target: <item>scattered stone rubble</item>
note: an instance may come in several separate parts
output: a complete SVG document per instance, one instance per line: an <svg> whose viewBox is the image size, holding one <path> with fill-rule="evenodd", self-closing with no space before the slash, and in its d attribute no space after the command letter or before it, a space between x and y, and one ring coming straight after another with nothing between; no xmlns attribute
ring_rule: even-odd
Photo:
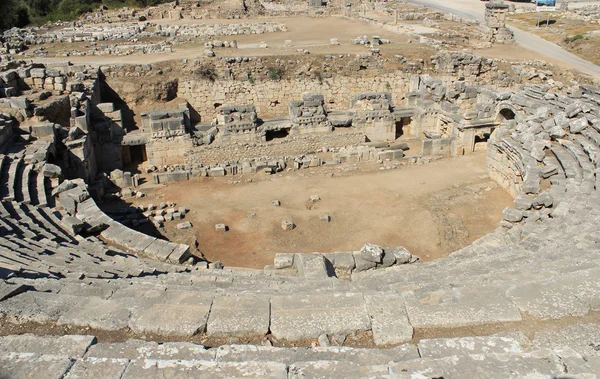
<svg viewBox="0 0 600 379"><path fill-rule="evenodd" d="M7 40L5 48L6 52L14 54L24 51L26 47L33 47L45 44L68 43L88 43L84 51L76 48L57 51L55 56L119 55L165 53L173 52L173 47L183 43L213 40L208 43L215 47L237 47L237 41L217 41L213 37L220 37L253 34L260 34L286 31L285 24L274 22L247 22L227 24L211 24L179 25L157 24L147 22L121 23L117 25L90 25L79 23L56 29L47 28L41 31L39 27L18 29L14 28L5 32L1 39ZM161 36L163 41L147 43L143 41ZM38 54L48 54L42 47L34 52Z"/></svg>

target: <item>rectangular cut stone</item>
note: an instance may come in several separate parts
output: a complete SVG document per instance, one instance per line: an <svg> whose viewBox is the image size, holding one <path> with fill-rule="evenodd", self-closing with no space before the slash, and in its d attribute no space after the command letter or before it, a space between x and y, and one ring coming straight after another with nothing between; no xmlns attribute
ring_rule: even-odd
<svg viewBox="0 0 600 379"><path fill-rule="evenodd" d="M355 267L355 263L354 256L352 252L336 252L332 253L325 253L323 254L330 262L334 267L336 269L347 271L349 274Z"/></svg>
<svg viewBox="0 0 600 379"><path fill-rule="evenodd" d="M294 258L295 254L291 253L276 253L274 259L274 267L277 269L281 269L288 268L292 266L294 262Z"/></svg>
<svg viewBox="0 0 600 379"><path fill-rule="evenodd" d="M496 354L514 354L524 352L521 346L514 338L488 336L490 337L474 337L452 338L426 339L421 340L418 345L419 351L422 358L439 358L460 355L479 354L483 355Z"/></svg>
<svg viewBox="0 0 600 379"><path fill-rule="evenodd" d="M295 374L297 378L379 378L388 377L388 368L387 364L383 365L360 365L353 362L329 361L320 360L309 362L300 362L290 365L289 371Z"/></svg>
<svg viewBox="0 0 600 379"><path fill-rule="evenodd" d="M386 364L391 361L418 359L419 355L417 348L411 344L405 344L389 349L377 349L345 347L341 346L319 347L287 347L285 348L279 347L248 345L223 345L218 348L216 357L217 361L231 361L235 362L246 361L275 361L289 365L297 362L326 360L335 361L349 361L363 365L373 365Z"/></svg>
<svg viewBox="0 0 600 379"><path fill-rule="evenodd" d="M406 311L404 300L400 295L391 293L387 294L382 293L380 294L365 294L365 300L368 313L371 319L373 336L376 345L393 345L407 342L412 339L413 329L409 322Z"/></svg>
<svg viewBox="0 0 600 379"><path fill-rule="evenodd" d="M0 357L0 374L2 378L37 379L41 377L46 378L59 379L63 377L72 365L72 360L66 357L48 356L42 356L23 354L12 355Z"/></svg>
<svg viewBox="0 0 600 379"><path fill-rule="evenodd" d="M129 363L129 359L118 359L96 358L84 358L76 361L64 378L65 379L94 378L111 378L120 379Z"/></svg>
<svg viewBox="0 0 600 379"><path fill-rule="evenodd" d="M348 334L356 332L369 330L371 325L362 294L352 293L319 293L321 294L278 296L272 296L271 301L271 332L275 337L291 341L317 337L322 334Z"/></svg>
<svg viewBox="0 0 600 379"><path fill-rule="evenodd" d="M284 379L288 378L286 365L274 362L214 362L195 360L188 361L168 360L158 360L145 359L132 362L128 367L121 379L158 378L239 378L243 377L254 378L263 378Z"/></svg>
<svg viewBox="0 0 600 379"><path fill-rule="evenodd" d="M177 264L182 263L190 257L190 249L188 245L182 244L175 244L176 246L173 251L168 257L169 262Z"/></svg>
<svg viewBox="0 0 600 379"><path fill-rule="evenodd" d="M38 336L29 334L23 335L13 335L0 337L0 355L4 355L12 353L25 354L50 355L73 358L82 357L86 351L96 340L94 336L88 335L45 336Z"/></svg>
<svg viewBox="0 0 600 379"><path fill-rule="evenodd" d="M56 322L62 314L86 299L81 297L65 295L58 295L53 293L37 292L29 291L6 300L2 302L0 307L10 322L17 324L29 322L43 323Z"/></svg>
<svg viewBox="0 0 600 379"><path fill-rule="evenodd" d="M144 250L156 240L155 238L113 222L111 226L100 234L109 242L113 243L126 249L136 254L144 254Z"/></svg>
<svg viewBox="0 0 600 379"><path fill-rule="evenodd" d="M600 309L600 269L592 269L588 270L582 270L555 278L551 278L546 281L518 285L508 290L507 295L520 310L541 319L558 318L569 316L582 316L588 313L590 308L594 310Z"/></svg>
<svg viewBox="0 0 600 379"><path fill-rule="evenodd" d="M121 307L120 303L112 300L106 300L95 297L92 297L67 311L58 320L57 325L70 325L84 327L90 327L96 329L114 331L127 328L130 312L125 308Z"/></svg>
<svg viewBox="0 0 600 379"><path fill-rule="evenodd" d="M523 353L511 355L503 355L496 357L495 355L485 356L478 355L468 356L456 356L433 360L427 359L421 359L430 364L442 361L450 363L441 377L448 378L462 378L466 377L473 378L531 378L538 377L551 378L556 377L556 373L561 371L565 368L559 357L550 350L542 350L529 353ZM402 378L406 377L410 379L411 375L403 376L401 375L412 371L395 371L404 365L401 363L390 363L390 371L392 375L399 373L401 376L392 376Z"/></svg>
<svg viewBox="0 0 600 379"><path fill-rule="evenodd" d="M197 299L193 305L185 304L157 304L141 309L134 310L129 325L132 331L139 333L154 333L167 336L191 336L197 333L205 331L208 316L213 298L207 297L202 300Z"/></svg>
<svg viewBox="0 0 600 379"><path fill-rule="evenodd" d="M161 239L157 239L152 243L147 247L146 247L143 253L149 258L164 261L168 258L168 255L172 252L173 248L166 254L165 253L161 254L159 259L159 253L169 245L169 242Z"/></svg>
<svg viewBox="0 0 600 379"><path fill-rule="evenodd" d="M469 288L453 289L450 294L455 300L451 302L443 302L435 304L419 302L413 293L405 293L406 308L411 325L415 328L447 328L503 322L521 321L521 316L518 308L505 297L503 291L481 287L479 288Z"/></svg>
<svg viewBox="0 0 600 379"><path fill-rule="evenodd" d="M320 254L305 254L299 253L295 255L294 260L294 264L298 271L299 277L312 278L327 278L328 276L324 256Z"/></svg>
<svg viewBox="0 0 600 379"><path fill-rule="evenodd" d="M23 292L27 290L25 286L18 284L14 284L8 283L4 281L0 281L0 301L11 297Z"/></svg>
<svg viewBox="0 0 600 379"><path fill-rule="evenodd" d="M451 358L435 359L424 358L420 359L394 362L389 362L389 373L391 378L403 379L426 378L463 378L466 376L458 372L454 367L454 363ZM480 379L489 378L489 376L479 377L473 375L469 373L468 377Z"/></svg>
<svg viewBox="0 0 600 379"><path fill-rule="evenodd" d="M553 330L537 332L534 337L533 342L536 347L546 349L552 348L558 346L567 346L583 356L588 356L598 355L597 345L600 340L600 324L574 324L562 329L558 331Z"/></svg>
<svg viewBox="0 0 600 379"><path fill-rule="evenodd" d="M234 336L238 337L259 336L263 336L267 334L269 329L270 313L270 302L269 297L265 296L247 295L238 295L240 296L220 297L216 298L213 302L207 326L207 336Z"/></svg>
<svg viewBox="0 0 600 379"><path fill-rule="evenodd" d="M202 345L185 342L168 342L161 344L153 341L135 340L127 340L129 341L117 343L99 343L91 346L84 357L110 358L131 359L145 359L198 360L214 360L216 353L216 349L208 350Z"/></svg>

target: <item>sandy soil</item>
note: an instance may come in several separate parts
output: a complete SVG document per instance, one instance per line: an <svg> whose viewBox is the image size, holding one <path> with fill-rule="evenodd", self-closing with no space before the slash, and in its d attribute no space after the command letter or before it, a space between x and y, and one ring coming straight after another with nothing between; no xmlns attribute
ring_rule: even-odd
<svg viewBox="0 0 600 379"><path fill-rule="evenodd" d="M360 54L370 51L363 46L350 44L350 40L362 35L372 36L377 35L384 39L392 39L394 43L380 46L381 53L394 54L399 53L408 58L419 57L425 53L431 54L433 50L428 47L418 43L410 42L411 38L405 34L399 34L387 31L381 27L356 20L350 20L339 17L325 17L321 18L301 17L281 17L267 20L281 22L287 25L287 31L254 35L224 36L214 38L225 41L238 40L238 49L222 48L215 48L216 56L262 56L285 55L302 55L297 49L307 49L313 54ZM137 54L125 56L81 56L50 58L41 59L44 61L63 61L68 60L75 63L104 64L136 64L155 63L169 60L186 58L191 59L202 57L205 49L202 42L174 46L174 53L165 53L141 55ZM241 20L184 20L176 21L170 20L169 25L188 24L217 23L239 23ZM404 26L416 28L422 32L431 32L430 28L424 28L421 23L406 22ZM330 38L337 38L341 45L330 45ZM246 19L242 22L260 22L268 19ZM292 40L292 47L283 47L286 40ZM267 42L268 48L258 48L261 41Z"/></svg>
<svg viewBox="0 0 600 379"><path fill-rule="evenodd" d="M270 176L260 174L233 178L202 178L167 186L144 185L141 189L148 197L139 200L135 205L173 201L192 210L185 218L193 224L193 229L181 232L176 229L176 221L166 223L167 237L174 241L190 243L196 237L201 252L211 261L219 260L226 265L261 268L273 262L274 254L280 252L322 252L358 250L366 242L389 246L403 245L426 261L442 257L493 230L500 222L502 209L512 204L511 197L485 176L485 153L477 153L454 159L439 160L419 167L411 166L382 171L377 164L364 164L354 171L348 171L349 166L342 166L298 171ZM280 225L283 220L292 220L297 227L291 231L283 231ZM223 222L230 229L226 232L216 232L214 226ZM320 214L330 214L331 223L319 222ZM316 194L322 199L313 205L308 199ZM272 200L280 200L281 206L271 205Z"/></svg>

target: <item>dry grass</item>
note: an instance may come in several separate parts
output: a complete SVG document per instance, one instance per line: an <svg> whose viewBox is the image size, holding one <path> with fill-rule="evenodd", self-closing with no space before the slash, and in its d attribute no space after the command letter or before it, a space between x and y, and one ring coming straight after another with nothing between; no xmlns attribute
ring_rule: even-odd
<svg viewBox="0 0 600 379"><path fill-rule="evenodd" d="M538 19L538 13L526 13L510 15L508 19L508 24L518 27L556 44L562 47L566 50L596 64L600 64L600 37L585 37L586 33L600 28L597 24L593 24L580 20L574 20L566 18L559 12L550 13L550 25L546 27L547 14L542 12L540 20L540 28L536 27Z"/></svg>

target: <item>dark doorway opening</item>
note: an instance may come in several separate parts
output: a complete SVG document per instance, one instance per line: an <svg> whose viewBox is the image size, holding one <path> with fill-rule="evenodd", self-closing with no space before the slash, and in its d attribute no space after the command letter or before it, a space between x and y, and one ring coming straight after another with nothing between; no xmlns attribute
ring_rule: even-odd
<svg viewBox="0 0 600 379"><path fill-rule="evenodd" d="M266 141L271 141L275 139L281 139L286 138L289 134L289 129L281 129L277 130L267 130L266 133L265 138L266 136Z"/></svg>
<svg viewBox="0 0 600 379"><path fill-rule="evenodd" d="M144 145L138 145L136 146L132 146L130 147L131 157L131 162L135 164L143 163L143 162L147 161L146 146Z"/></svg>
<svg viewBox="0 0 600 379"><path fill-rule="evenodd" d="M507 108L501 109L498 115L497 120L502 123L508 121L515 120L516 115L513 111Z"/></svg>
<svg viewBox="0 0 600 379"><path fill-rule="evenodd" d="M410 131L411 117L403 117L398 121L396 121L395 126L395 137L396 139L406 134L410 134Z"/></svg>
<svg viewBox="0 0 600 379"><path fill-rule="evenodd" d="M485 148L490 137L494 129L492 129L488 132L483 132L476 134L474 138L473 151L477 151L481 149L485 149Z"/></svg>
<svg viewBox="0 0 600 379"><path fill-rule="evenodd" d="M147 160L146 146L142 145L130 146L126 145L121 147L121 151L122 163L125 168L137 168L137 166Z"/></svg>
<svg viewBox="0 0 600 379"><path fill-rule="evenodd" d="M489 133L485 133L482 135L476 135L475 138L475 143L488 142L488 140L490 135Z"/></svg>

